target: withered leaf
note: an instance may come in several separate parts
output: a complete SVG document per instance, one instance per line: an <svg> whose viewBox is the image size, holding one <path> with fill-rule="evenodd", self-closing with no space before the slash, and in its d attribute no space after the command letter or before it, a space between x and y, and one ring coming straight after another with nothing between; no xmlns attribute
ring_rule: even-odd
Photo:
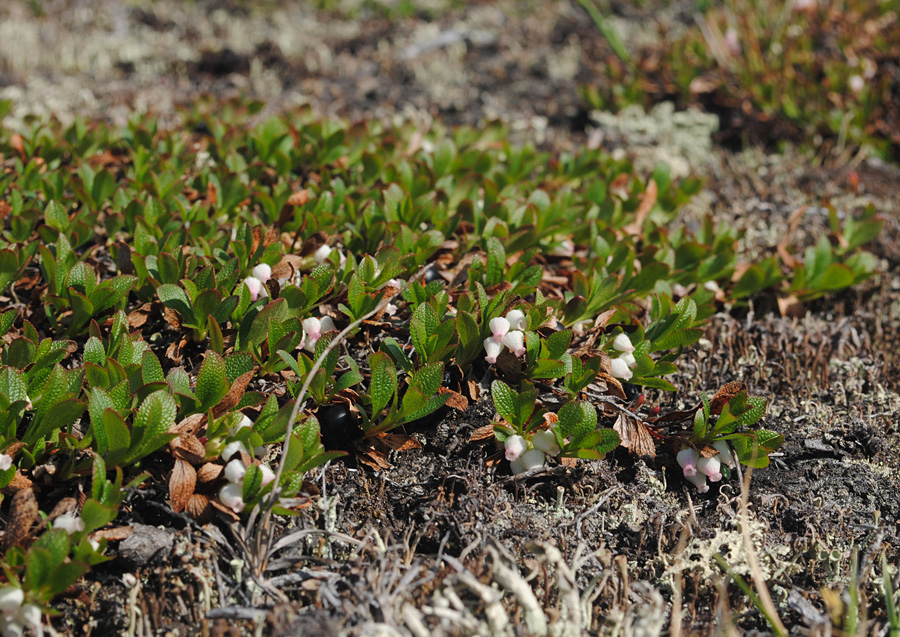
<svg viewBox="0 0 900 637"><path fill-rule="evenodd" d="M97 540L104 539L118 541L126 539L132 535L134 531L134 527L129 525L107 529L101 529L90 534L90 539L97 541Z"/></svg>
<svg viewBox="0 0 900 637"><path fill-rule="evenodd" d="M222 465L215 463L205 463L197 472L197 478L199 482L204 484L216 480L222 475L224 468Z"/></svg>
<svg viewBox="0 0 900 637"><path fill-rule="evenodd" d="M253 378L255 373L255 369L249 371L235 379L228 391L218 404L213 410L214 415L218 416L228 411L238 404L245 391L248 384Z"/></svg>
<svg viewBox="0 0 900 637"><path fill-rule="evenodd" d="M377 438L375 442L382 443L392 450L401 452L416 449L421 449L422 445L414 438L405 434L382 433Z"/></svg>
<svg viewBox="0 0 900 637"><path fill-rule="evenodd" d="M746 387L743 382L729 382L720 388L715 395L710 401L710 410L711 414L716 415L720 414L724 406L733 398L742 391L745 391Z"/></svg>
<svg viewBox="0 0 900 637"><path fill-rule="evenodd" d="M28 487L20 490L13 496L6 528L3 538L3 546L4 550L16 545L20 545L28 540L31 534L32 526L39 516L39 509L32 489Z"/></svg>
<svg viewBox="0 0 900 637"><path fill-rule="evenodd" d="M70 497L66 497L59 501L54 507L48 515L46 521L50 523L61 515L75 511L78 505L77 499Z"/></svg>
<svg viewBox="0 0 900 637"><path fill-rule="evenodd" d="M192 464L199 464L205 459L206 453L205 447L194 434L186 433L171 441L170 445L176 458L184 460Z"/></svg>
<svg viewBox="0 0 900 637"><path fill-rule="evenodd" d="M474 430L470 436L469 442L478 442L490 439L494 437L494 429L493 425L485 425Z"/></svg>
<svg viewBox="0 0 900 637"><path fill-rule="evenodd" d="M181 459L177 459L169 480L169 489L170 501L173 511L179 513L183 511L194 492L197 476L196 471L191 464Z"/></svg>
<svg viewBox="0 0 900 637"><path fill-rule="evenodd" d="M214 510L210 503L210 499L206 495L194 493L189 499L185 509L185 513L196 520L200 522L208 521L212 518Z"/></svg>
<svg viewBox="0 0 900 637"><path fill-rule="evenodd" d="M30 488L33 484L32 480L30 478L26 477L18 470L10 483L2 489L2 493L7 494L15 494L24 489Z"/></svg>
<svg viewBox="0 0 900 637"><path fill-rule="evenodd" d="M198 414L193 414L176 423L169 428L168 433L185 434L196 434L207 420L207 414L203 413L196 413Z"/></svg>
<svg viewBox="0 0 900 637"><path fill-rule="evenodd" d="M624 413L620 413L613 427L615 431L619 434L621 441L621 445L628 449L632 454L640 457L644 456L648 456L652 458L656 458L656 448L652 438L646 425L642 422Z"/></svg>
<svg viewBox="0 0 900 637"><path fill-rule="evenodd" d="M458 392L442 386L438 390L438 394L450 394L450 398L445 404L450 407L464 412L468 407L469 403L467 398Z"/></svg>

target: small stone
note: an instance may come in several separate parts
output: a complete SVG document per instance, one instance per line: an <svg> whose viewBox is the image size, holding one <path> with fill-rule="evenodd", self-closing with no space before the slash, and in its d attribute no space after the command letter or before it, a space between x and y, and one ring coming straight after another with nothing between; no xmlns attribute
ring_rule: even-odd
<svg viewBox="0 0 900 637"><path fill-rule="evenodd" d="M172 533L147 525L135 524L132 535L120 543L119 550L119 556L125 561L136 567L143 567L152 561L165 558L172 549L174 541Z"/></svg>

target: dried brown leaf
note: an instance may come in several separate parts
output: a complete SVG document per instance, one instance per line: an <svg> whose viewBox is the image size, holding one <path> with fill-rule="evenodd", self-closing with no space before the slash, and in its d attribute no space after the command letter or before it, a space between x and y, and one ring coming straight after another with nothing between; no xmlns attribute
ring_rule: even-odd
<svg viewBox="0 0 900 637"><path fill-rule="evenodd" d="M494 437L494 429L493 425L485 425L474 430L470 436L469 442L478 442L490 439Z"/></svg>
<svg viewBox="0 0 900 637"><path fill-rule="evenodd" d="M187 433L180 436L169 443L175 457L186 461L194 465L199 464L204 461L206 454L205 446L200 441L194 434Z"/></svg>
<svg viewBox="0 0 900 637"><path fill-rule="evenodd" d="M194 493L189 499L185 509L185 513L194 519L202 523L212 520L214 510L210 503L210 499L206 495Z"/></svg>
<svg viewBox="0 0 900 637"><path fill-rule="evenodd" d="M134 527L129 525L107 529L98 530L90 534L90 539L97 541L101 539L106 539L110 541L118 541L126 539L132 535L134 531Z"/></svg>
<svg viewBox="0 0 900 637"><path fill-rule="evenodd" d="M438 390L438 394L450 394L450 397L445 404L450 407L464 412L468 407L469 403L467 398L461 394L451 389L442 386Z"/></svg>
<svg viewBox="0 0 900 637"><path fill-rule="evenodd" d="M197 478L199 482L203 484L211 482L220 478L224 470L222 465L215 463L205 463L197 472Z"/></svg>
<svg viewBox="0 0 900 637"><path fill-rule="evenodd" d="M643 234L643 224L656 202L658 193L658 188L655 180L650 179L641 201L635 213L635 217L633 222L623 227L623 230L628 234L637 236Z"/></svg>
<svg viewBox="0 0 900 637"><path fill-rule="evenodd" d="M720 414L725 404L726 404L739 393L746 390L746 385L742 382L729 382L722 386L717 392L710 402L710 413L714 415Z"/></svg>
<svg viewBox="0 0 900 637"><path fill-rule="evenodd" d="M28 487L20 490L13 496L9 511L7 524L3 539L3 546L4 550L16 545L21 545L30 539L32 527L39 517L39 509L32 489Z"/></svg>
<svg viewBox="0 0 900 637"><path fill-rule="evenodd" d="M238 404L245 391L247 386L254 376L256 371L255 368L238 377L230 387L228 391L218 404L214 407L213 412L216 417L230 410Z"/></svg>
<svg viewBox="0 0 900 637"><path fill-rule="evenodd" d="M652 438L646 425L642 422L624 413L620 413L613 427L615 431L619 434L621 441L621 445L628 449L631 453L639 457L648 456L652 458L656 458L656 448Z"/></svg>
<svg viewBox="0 0 900 637"><path fill-rule="evenodd" d="M197 476L196 471L191 464L181 459L177 459L173 468L169 481L169 489L170 501L173 511L179 513L183 511L194 492L196 484Z"/></svg>

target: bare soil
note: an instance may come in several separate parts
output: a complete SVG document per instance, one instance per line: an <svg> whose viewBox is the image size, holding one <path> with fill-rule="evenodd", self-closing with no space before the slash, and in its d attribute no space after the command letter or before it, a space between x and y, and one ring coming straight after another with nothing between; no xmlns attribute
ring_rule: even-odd
<svg viewBox="0 0 900 637"><path fill-rule="evenodd" d="M321 495L289 527L330 530L357 539L358 545L314 534L282 554L284 568L272 574L291 602L276 604L243 582L241 555L230 536L213 524L205 530L169 511L162 491L142 491L129 503L123 522L172 528L174 545L138 567L119 559L99 568L62 603L53 627L63 634L356 634L375 635L538 634L547 621L553 634L578 634L578 613L587 614L591 633L657 634L669 628L674 609L688 632L711 633L725 607L742 633L768 628L733 583L726 588L712 555L720 552L737 574L749 576L738 524L739 484L735 478L701 496L690 490L664 459L650 465L618 451L600 463L582 462L514 480L491 444L471 443L470 435L495 415L487 390L465 412L448 409L411 432L423 448L392 455L390 468L375 472L351 460L334 463L313 480ZM179 125L178 107L209 93L217 98L240 94L262 99L268 113L306 102L323 113L354 119L403 117L460 126L499 118L509 124L515 142L531 142L559 152L596 142L639 156L650 142L598 123L578 99L578 85L597 79L611 53L576 2L468 2L393 20L364 9L349 18L303 4L213 0L122 4L106 0L61 2L9 2L0 7L0 96L15 99L14 121L36 111L68 118L76 114L120 124L133 112L155 111L170 127ZM772 155L757 147L735 150L714 142L709 154L689 167L707 178L707 191L685 210L685 224L706 213L746 230L749 253L767 250L787 231L789 215L801 205L829 203L852 215L871 203L886 217L884 232L869 248L881 259L882 274L856 290L812 303L802 318L779 317L773 300L758 299L752 308L713 316L702 344L683 360L676 395L648 394L648 405L681 408L734 379L771 401L764 425L785 434L786 444L770 468L753 472L750 498L754 546L785 624L797 630L821 630L829 613L819 589L845 590L854 548L870 562L884 550L895 565L900 551L897 412L900 407L900 217L896 195L900 170L872 159L817 157L794 148ZM689 2L676 2L655 13L619 8L615 23L633 37L654 38L656 20L683 29L690 19ZM792 242L802 246L827 229L827 217L811 211ZM869 581L870 618L883 616L883 604ZM712 141L735 137L729 120ZM122 582L128 573L137 574L137 587ZM662 149L671 156L688 154L678 147Z"/></svg>

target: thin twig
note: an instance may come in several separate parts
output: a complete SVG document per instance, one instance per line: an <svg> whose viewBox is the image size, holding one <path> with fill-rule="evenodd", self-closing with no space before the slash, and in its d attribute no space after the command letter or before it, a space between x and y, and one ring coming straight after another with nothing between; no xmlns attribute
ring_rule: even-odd
<svg viewBox="0 0 900 637"><path fill-rule="evenodd" d="M425 271L422 267L419 272L408 280L401 289L383 298L374 309L352 322L334 337L317 359L308 373L300 391L297 396L289 418L280 458L273 483L273 487L267 499L260 501L251 513L244 528L244 535L254 539L252 553L255 557L257 572L262 574L273 549L275 529L270 525L272 512L277 504L281 493L280 481L284 472L290 443L294 427L300 412L305 406L304 399L311 383L327 357L346 337L366 320L384 310L393 299L409 286L411 282L423 276ZM255 524L262 511L258 526Z"/></svg>

